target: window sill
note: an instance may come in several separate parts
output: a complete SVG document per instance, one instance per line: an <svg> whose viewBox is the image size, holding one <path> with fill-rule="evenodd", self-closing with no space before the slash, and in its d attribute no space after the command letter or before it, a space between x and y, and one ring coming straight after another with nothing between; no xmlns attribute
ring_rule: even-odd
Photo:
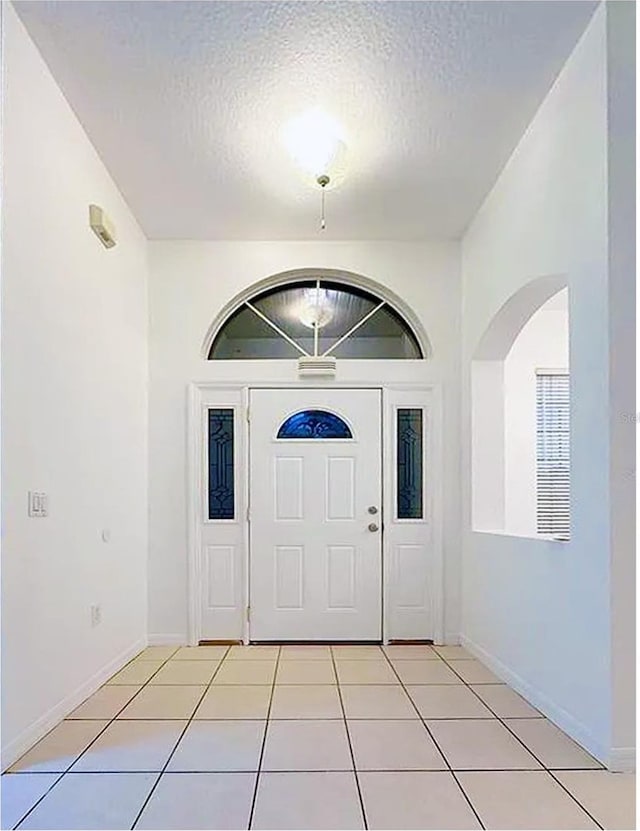
<svg viewBox="0 0 640 831"><path fill-rule="evenodd" d="M481 529L473 528L470 533L477 534L505 537L516 539L523 539L536 541L566 544L572 540L570 538L558 537L552 535L540 534L529 534L521 532L508 531L504 529Z"/></svg>

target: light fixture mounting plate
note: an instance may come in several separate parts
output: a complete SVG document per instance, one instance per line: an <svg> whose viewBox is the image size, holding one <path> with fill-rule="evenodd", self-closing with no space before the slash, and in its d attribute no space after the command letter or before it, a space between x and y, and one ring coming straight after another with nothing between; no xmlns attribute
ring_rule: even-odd
<svg viewBox="0 0 640 831"><path fill-rule="evenodd" d="M319 185L323 188L325 188L330 182L330 178L328 175L324 174L319 176L318 176L317 180L316 180L318 184Z"/></svg>

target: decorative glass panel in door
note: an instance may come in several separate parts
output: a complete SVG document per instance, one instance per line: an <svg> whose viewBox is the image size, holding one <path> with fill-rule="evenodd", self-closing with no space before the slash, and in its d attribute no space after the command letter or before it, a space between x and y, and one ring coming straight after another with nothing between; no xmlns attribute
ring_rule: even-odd
<svg viewBox="0 0 640 831"><path fill-rule="evenodd" d="M208 417L208 515L210 520L230 520L235 518L234 452L234 409L209 409Z"/></svg>
<svg viewBox="0 0 640 831"><path fill-rule="evenodd" d="M340 417L333 413L317 409L302 410L288 417L278 430L277 439L352 439L352 434L350 428Z"/></svg>
<svg viewBox="0 0 640 831"><path fill-rule="evenodd" d="M423 519L423 416L422 409L417 408L397 409L397 507L397 519Z"/></svg>

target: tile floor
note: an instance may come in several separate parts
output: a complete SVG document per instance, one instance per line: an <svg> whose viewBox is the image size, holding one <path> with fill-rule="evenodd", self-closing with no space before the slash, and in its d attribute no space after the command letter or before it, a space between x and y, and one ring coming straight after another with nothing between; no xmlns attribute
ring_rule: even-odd
<svg viewBox="0 0 640 831"><path fill-rule="evenodd" d="M393 646L284 646L147 648L18 761L2 778L2 828L39 829L477 829L634 829L635 783L633 775L611 774L461 647Z"/></svg>

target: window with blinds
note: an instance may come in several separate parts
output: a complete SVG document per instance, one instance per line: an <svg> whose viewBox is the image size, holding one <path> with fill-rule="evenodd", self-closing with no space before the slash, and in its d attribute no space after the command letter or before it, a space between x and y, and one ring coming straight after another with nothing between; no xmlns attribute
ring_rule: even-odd
<svg viewBox="0 0 640 831"><path fill-rule="evenodd" d="M537 465L537 531L541 534L551 535L559 539L569 539L570 533L570 419L569 374L560 372L538 371L536 379L537 435L536 451Z"/></svg>

